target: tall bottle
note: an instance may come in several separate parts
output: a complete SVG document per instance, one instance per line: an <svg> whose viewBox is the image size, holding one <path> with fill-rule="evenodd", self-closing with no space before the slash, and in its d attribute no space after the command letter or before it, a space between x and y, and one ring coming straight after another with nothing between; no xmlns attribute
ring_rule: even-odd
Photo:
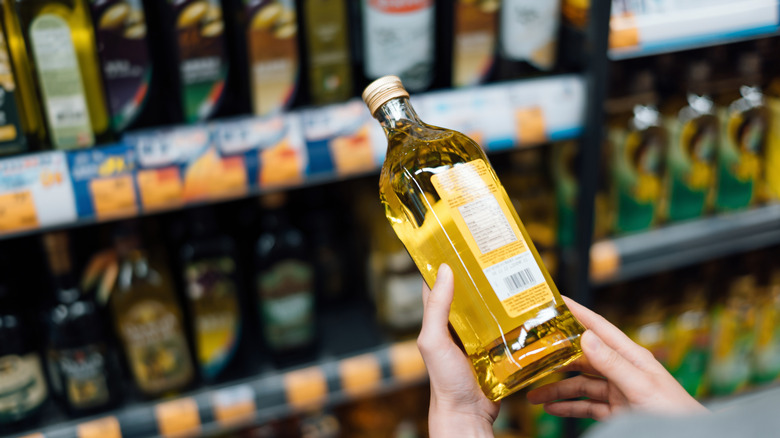
<svg viewBox="0 0 780 438"><path fill-rule="evenodd" d="M132 128L153 123L157 107L149 101L156 89L153 83L153 69L149 46L145 13L141 0L89 0L92 14L96 29L96 36L113 131L120 133Z"/></svg>
<svg viewBox="0 0 780 438"><path fill-rule="evenodd" d="M456 0L454 6L452 85L456 87L475 85L483 82L491 75L495 59L497 26L497 13L501 0Z"/></svg>
<svg viewBox="0 0 780 438"><path fill-rule="evenodd" d="M352 70L349 40L348 4L347 0L304 0L303 13L305 26L304 30L307 47L307 58L309 85L309 92L313 103L322 104L343 101L352 96Z"/></svg>
<svg viewBox="0 0 780 438"><path fill-rule="evenodd" d="M388 150L380 178L380 195L388 219L430 286L434 285L440 264L446 263L453 269L455 289L450 321L474 367L478 382L489 399L499 400L582 355L579 341L584 329L567 308L481 147L462 133L425 124L417 116L399 79L391 76L375 81L364 91L363 96L373 116L381 123L388 140Z"/></svg>
<svg viewBox="0 0 780 438"><path fill-rule="evenodd" d="M529 0L502 0L501 5L499 23L499 59L497 65L497 74L500 79L507 79L547 72L555 68L557 61L557 45L560 17L560 0L541 1Z"/></svg>
<svg viewBox="0 0 780 438"><path fill-rule="evenodd" d="M36 76L37 84L48 127L49 139L56 149L69 149L91 146L110 137L109 121L92 23L86 0L16 0L16 7L19 17L21 31L25 36Z"/></svg>
<svg viewBox="0 0 780 438"><path fill-rule="evenodd" d="M97 304L94 300L83 296L73 272L67 234L63 232L45 234L43 239L47 254L54 287L52 306L46 311L47 333L46 347L48 368L53 392L71 413L86 413L107 407L117 401L118 393L117 384L119 377L111 366L107 350L108 342L104 330L104 324Z"/></svg>
<svg viewBox="0 0 780 438"><path fill-rule="evenodd" d="M363 69L365 78L373 80L386 75L398 75L412 92L425 90L433 84L435 70L435 37L436 25L434 0L361 0L362 12Z"/></svg>
<svg viewBox="0 0 780 438"><path fill-rule="evenodd" d="M154 396L181 390L191 382L194 376L194 370L186 337L182 313L174 292L170 276L166 269L148 256L133 229L120 229L115 239L118 259L118 271L109 302L116 331L128 362L136 386L145 396Z"/></svg>
<svg viewBox="0 0 780 438"><path fill-rule="evenodd" d="M310 260L310 255L302 232L291 224L285 208L286 197L282 192L261 197L261 204L264 209L260 226L262 231L256 243L256 270L255 283L262 331L269 348L279 356L297 356L305 353L312 349L315 341L314 292L314 269Z"/></svg>
<svg viewBox="0 0 780 438"><path fill-rule="evenodd" d="M212 381L219 377L234 357L240 340L242 323L240 307L235 244L229 236L220 234L211 210L200 209L191 212L187 217L189 224L189 238L180 251L182 262L187 301L193 328L196 357L202 378L207 381Z"/></svg>

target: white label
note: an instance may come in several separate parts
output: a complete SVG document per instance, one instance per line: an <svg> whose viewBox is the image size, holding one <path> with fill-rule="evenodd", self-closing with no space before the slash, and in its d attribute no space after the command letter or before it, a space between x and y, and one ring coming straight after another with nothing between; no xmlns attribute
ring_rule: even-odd
<svg viewBox="0 0 780 438"><path fill-rule="evenodd" d="M388 323L394 327L400 329L414 327L421 323L423 315L423 305L421 295L422 276L418 273L413 274L399 275L390 275L387 280L386 287L386 299Z"/></svg>
<svg viewBox="0 0 780 438"><path fill-rule="evenodd" d="M75 95L77 96L57 97L51 97L47 100L48 108L52 119L52 123L57 127L80 127L89 122L87 111L86 103L83 96Z"/></svg>
<svg viewBox="0 0 780 438"><path fill-rule="evenodd" d="M504 0L501 8L500 29L501 48L504 56L514 61L528 61L543 69L551 68L554 57L558 26L560 4L560 0Z"/></svg>
<svg viewBox="0 0 780 438"><path fill-rule="evenodd" d="M482 254L485 254L518 240L510 224L504 214L498 202L494 196L490 195L479 199L459 207L458 209Z"/></svg>
<svg viewBox="0 0 780 438"><path fill-rule="evenodd" d="M363 0L365 74L371 78L378 78L385 75L398 75L408 90L421 90L429 86L433 78L434 52L434 8L432 0Z"/></svg>
<svg viewBox="0 0 780 438"><path fill-rule="evenodd" d="M498 263L483 270L488 280L498 297L500 301L503 301L540 284L546 281L533 256L529 250Z"/></svg>

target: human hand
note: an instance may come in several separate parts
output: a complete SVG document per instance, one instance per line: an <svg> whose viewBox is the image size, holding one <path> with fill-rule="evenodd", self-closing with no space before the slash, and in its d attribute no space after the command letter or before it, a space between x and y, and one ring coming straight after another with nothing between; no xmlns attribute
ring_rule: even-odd
<svg viewBox="0 0 780 438"><path fill-rule="evenodd" d="M477 437L484 436L493 437L492 425L499 412L500 403L490 401L484 394L476 381L470 361L453 340L448 329L448 319L454 291L453 273L449 266L443 264L439 267L436 283L431 291L425 283L423 287L424 312L422 328L417 343L427 368L430 380L431 394L429 413L429 433L432 438L440 437L463 436Z"/></svg>
<svg viewBox="0 0 780 438"><path fill-rule="evenodd" d="M583 374L543 386L529 392L527 398L533 404L543 404L546 411L554 416L588 418L603 420L621 411L633 410L664 414L688 414L708 412L706 408L686 392L672 376L654 357L651 352L635 343L625 334L601 316L565 297L565 302L574 315L587 329L580 340L585 355L562 370L565 371L579 371ZM586 396L587 400L569 400Z"/></svg>

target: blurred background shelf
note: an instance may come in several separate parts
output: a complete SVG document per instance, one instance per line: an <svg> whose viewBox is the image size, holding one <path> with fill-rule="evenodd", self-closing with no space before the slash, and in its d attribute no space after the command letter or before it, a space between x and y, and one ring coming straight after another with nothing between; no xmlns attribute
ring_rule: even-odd
<svg viewBox="0 0 780 438"><path fill-rule="evenodd" d="M717 258L772 246L780 243L780 204L771 204L742 212L726 213L677 224L668 225L646 232L600 241L594 244L591 250L591 282L596 286L625 281L665 271L692 265Z"/></svg>

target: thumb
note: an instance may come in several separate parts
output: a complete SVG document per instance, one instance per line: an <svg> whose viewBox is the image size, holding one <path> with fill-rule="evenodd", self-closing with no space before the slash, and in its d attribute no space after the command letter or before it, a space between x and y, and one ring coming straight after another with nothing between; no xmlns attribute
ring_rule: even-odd
<svg viewBox="0 0 780 438"><path fill-rule="evenodd" d="M636 390L629 390L645 383L646 379L642 378L642 371L629 361L601 340L599 336L591 330L587 330L582 336L581 341L581 346L589 364L604 377L609 381L616 385L624 394L633 393Z"/></svg>
<svg viewBox="0 0 780 438"><path fill-rule="evenodd" d="M428 339L433 344L440 344L442 339L448 339L449 335L447 326L451 304L453 299L454 280L452 271L448 265L442 264L438 270L436 282L432 290L427 294L423 318L422 327L419 340L421 344L425 344Z"/></svg>

